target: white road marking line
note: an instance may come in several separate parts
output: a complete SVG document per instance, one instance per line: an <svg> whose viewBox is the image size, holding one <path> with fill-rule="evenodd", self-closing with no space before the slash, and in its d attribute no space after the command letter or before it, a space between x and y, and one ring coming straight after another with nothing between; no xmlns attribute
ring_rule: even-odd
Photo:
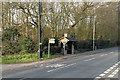
<svg viewBox="0 0 120 80"><path fill-rule="evenodd" d="M108 77L112 78L113 77L117 74L119 70L118 71L118 67L113 73L112 71L112 75L111 73Z"/></svg>
<svg viewBox="0 0 120 80"><path fill-rule="evenodd" d="M118 67L114 65L113 67L116 68L114 67Z"/></svg>
<svg viewBox="0 0 120 80"><path fill-rule="evenodd" d="M110 69L115 69L112 67L110 67Z"/></svg>
<svg viewBox="0 0 120 80"><path fill-rule="evenodd" d="M109 55L107 54L102 54L101 57L104 56Z"/></svg>
<svg viewBox="0 0 120 80"><path fill-rule="evenodd" d="M118 73L116 72L111 73L114 75Z"/></svg>
<svg viewBox="0 0 120 80"><path fill-rule="evenodd" d="M118 62L108 69L104 72L102 73L104 74L101 74L97 77L95 78L101 78L111 71L112 70L117 67L117 66L120 62L120 61ZM119 72L120 68L118 68L113 71L115 72L113 72L109 75L107 76L110 78L114 77L118 72Z"/></svg>
<svg viewBox="0 0 120 80"><path fill-rule="evenodd" d="M52 64L45 67L56 67L54 68L60 67L66 65L64 64Z"/></svg>
<svg viewBox="0 0 120 80"><path fill-rule="evenodd" d="M112 53L114 52L109 52Z"/></svg>
<svg viewBox="0 0 120 80"><path fill-rule="evenodd" d="M105 71L104 73L107 74L105 73L109 73L109 71Z"/></svg>
<svg viewBox="0 0 120 80"><path fill-rule="evenodd" d="M91 60L95 59L96 58L92 58Z"/></svg>
<svg viewBox="0 0 120 80"><path fill-rule="evenodd" d="M102 77L97 77L95 78L100 79Z"/></svg>
<svg viewBox="0 0 120 80"><path fill-rule="evenodd" d="M103 56L105 55L100 55Z"/></svg>
<svg viewBox="0 0 120 80"><path fill-rule="evenodd" d="M92 59L84 60L85 61L90 61L96 58L90 58Z"/></svg>
<svg viewBox="0 0 120 80"><path fill-rule="evenodd" d="M112 69L108 69L107 72L110 72L111 70Z"/></svg>
<svg viewBox="0 0 120 80"><path fill-rule="evenodd" d="M83 60L86 61L90 61L88 60Z"/></svg>
<svg viewBox="0 0 120 80"><path fill-rule="evenodd" d="M118 70L118 69L114 71L116 72L120 71Z"/></svg>
<svg viewBox="0 0 120 80"><path fill-rule="evenodd" d="M102 76L101 77L105 75L106 74L101 74L98 76Z"/></svg>
<svg viewBox="0 0 120 80"><path fill-rule="evenodd" d="M74 64L70 64L66 66L61 67L54 69L48 71L46 72L51 72L57 70L68 67L76 64L77 63L72 63Z"/></svg>
<svg viewBox="0 0 120 80"><path fill-rule="evenodd" d="M107 76L111 78L115 76L113 75L109 75L110 76Z"/></svg>
<svg viewBox="0 0 120 80"><path fill-rule="evenodd" d="M104 54L107 55L109 54Z"/></svg>

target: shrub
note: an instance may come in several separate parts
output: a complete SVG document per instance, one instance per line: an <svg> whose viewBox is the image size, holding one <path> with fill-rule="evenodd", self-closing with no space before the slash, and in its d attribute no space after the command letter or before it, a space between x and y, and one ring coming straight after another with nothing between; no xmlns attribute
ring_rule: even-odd
<svg viewBox="0 0 120 80"><path fill-rule="evenodd" d="M2 51L2 55L12 54L19 53L21 50L21 46L16 42L5 41L3 42Z"/></svg>
<svg viewBox="0 0 120 80"><path fill-rule="evenodd" d="M21 54L22 53L30 53L37 52L38 49L37 46L38 48L37 44L38 43L36 43L31 39L28 37L20 37L23 38L19 40L19 44L21 44L22 50Z"/></svg>
<svg viewBox="0 0 120 80"><path fill-rule="evenodd" d="M51 51L50 53L54 54L57 53L61 53L61 47L55 46L51 46L50 52Z"/></svg>
<svg viewBox="0 0 120 80"><path fill-rule="evenodd" d="M92 50L93 48L93 40L82 40L76 43L75 44L75 49L81 52L86 51ZM110 47L115 46L115 43L114 43L109 40L105 40L99 39L101 40L95 40L95 45L97 48L98 49L106 48Z"/></svg>
<svg viewBox="0 0 120 80"><path fill-rule="evenodd" d="M11 27L9 28L4 29L2 36L2 55L11 54L19 53L21 51L21 47L16 38L20 36L19 31L18 33L18 29Z"/></svg>

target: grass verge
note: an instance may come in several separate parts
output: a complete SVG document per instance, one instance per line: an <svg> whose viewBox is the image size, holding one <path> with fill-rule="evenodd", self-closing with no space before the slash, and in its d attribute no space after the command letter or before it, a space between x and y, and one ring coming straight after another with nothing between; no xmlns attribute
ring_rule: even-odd
<svg viewBox="0 0 120 80"><path fill-rule="evenodd" d="M50 55L50 57L49 59L47 54L43 54L43 57L39 59L37 53L33 53L31 54L18 54L10 55L2 56L2 64L9 64L22 63L32 62L39 61L43 60L50 59L62 56L62 54L58 54Z"/></svg>

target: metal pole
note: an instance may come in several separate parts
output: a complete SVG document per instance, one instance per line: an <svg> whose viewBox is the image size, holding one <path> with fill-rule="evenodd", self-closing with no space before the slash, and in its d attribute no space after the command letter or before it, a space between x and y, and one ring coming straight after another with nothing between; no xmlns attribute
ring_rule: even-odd
<svg viewBox="0 0 120 80"><path fill-rule="evenodd" d="M39 53L38 58L42 58L41 47L41 15L40 10L41 12L40 7L40 0L39 1Z"/></svg>
<svg viewBox="0 0 120 80"><path fill-rule="evenodd" d="M93 25L94 23L93 28L93 52L95 49L95 6L94 8L94 21Z"/></svg>
<svg viewBox="0 0 120 80"><path fill-rule="evenodd" d="M50 43L48 41L48 58L50 58Z"/></svg>
<svg viewBox="0 0 120 80"><path fill-rule="evenodd" d="M65 49L65 43L63 43L64 47L64 56L66 54Z"/></svg>

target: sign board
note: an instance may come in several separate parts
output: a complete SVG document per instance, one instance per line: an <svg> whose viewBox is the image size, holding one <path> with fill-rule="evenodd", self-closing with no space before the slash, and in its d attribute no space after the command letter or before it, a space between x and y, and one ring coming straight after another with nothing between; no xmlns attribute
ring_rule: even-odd
<svg viewBox="0 0 120 80"><path fill-rule="evenodd" d="M39 45L42 45L42 43L39 43Z"/></svg>
<svg viewBox="0 0 120 80"><path fill-rule="evenodd" d="M55 39L54 38L50 38L49 41L49 43L53 43L54 44L55 43Z"/></svg>
<svg viewBox="0 0 120 80"><path fill-rule="evenodd" d="M67 34L64 34L64 37L67 37Z"/></svg>
<svg viewBox="0 0 120 80"><path fill-rule="evenodd" d="M68 39L65 38L60 41L64 44L66 44L68 41Z"/></svg>

